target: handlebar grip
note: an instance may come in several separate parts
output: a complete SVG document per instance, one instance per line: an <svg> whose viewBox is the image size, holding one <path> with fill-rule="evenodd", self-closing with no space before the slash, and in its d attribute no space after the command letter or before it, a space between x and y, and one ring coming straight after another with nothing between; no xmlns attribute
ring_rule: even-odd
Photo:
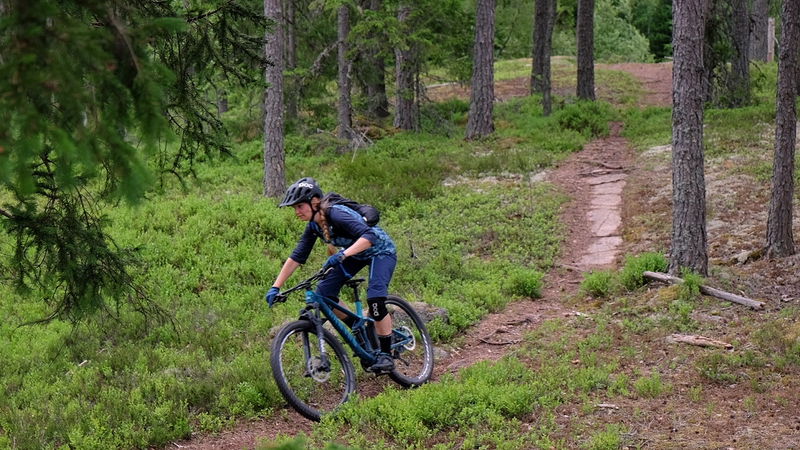
<svg viewBox="0 0 800 450"><path fill-rule="evenodd" d="M286 301L288 297L288 294L284 293L279 293L275 298L274 302L277 303L282 303Z"/></svg>

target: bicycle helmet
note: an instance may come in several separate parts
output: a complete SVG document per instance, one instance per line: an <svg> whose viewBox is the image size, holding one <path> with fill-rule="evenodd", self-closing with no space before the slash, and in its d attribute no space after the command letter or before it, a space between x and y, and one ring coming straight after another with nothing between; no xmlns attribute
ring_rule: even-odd
<svg viewBox="0 0 800 450"><path fill-rule="evenodd" d="M304 177L293 184L288 188L283 200L278 207L291 206L304 202L309 202L314 197L322 198L323 194L322 190L314 178Z"/></svg>

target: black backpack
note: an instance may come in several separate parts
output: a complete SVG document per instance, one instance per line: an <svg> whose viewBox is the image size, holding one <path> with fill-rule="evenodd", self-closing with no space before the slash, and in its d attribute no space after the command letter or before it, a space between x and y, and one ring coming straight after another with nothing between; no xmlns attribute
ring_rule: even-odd
<svg viewBox="0 0 800 450"><path fill-rule="evenodd" d="M321 199L321 203L332 206L333 205L343 205L357 212L363 218L367 225L374 226L380 221L380 214L376 207L366 204L362 204L344 197L337 193L333 192L329 192Z"/></svg>

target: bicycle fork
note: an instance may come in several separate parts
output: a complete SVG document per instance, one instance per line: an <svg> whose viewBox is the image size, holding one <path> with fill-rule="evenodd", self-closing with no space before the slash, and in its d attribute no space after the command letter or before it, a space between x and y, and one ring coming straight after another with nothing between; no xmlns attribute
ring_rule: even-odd
<svg viewBox="0 0 800 450"><path fill-rule="evenodd" d="M319 356L315 358L312 354L312 346L309 337L309 333L303 333L303 343L306 365L306 375L311 377L319 381L324 381L330 373L330 362L325 347L325 343L323 323L319 318L319 309L318 305L313 305L313 313L305 315L314 325L316 331Z"/></svg>

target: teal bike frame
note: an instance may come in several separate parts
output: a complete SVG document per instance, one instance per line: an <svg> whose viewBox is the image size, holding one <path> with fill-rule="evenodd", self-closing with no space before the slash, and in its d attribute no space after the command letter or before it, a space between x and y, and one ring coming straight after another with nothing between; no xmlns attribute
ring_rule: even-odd
<svg viewBox="0 0 800 450"><path fill-rule="evenodd" d="M353 288L354 292L355 313L339 305L337 301L320 295L310 289L306 290L305 297L307 308L318 309L326 319L328 319L340 335L353 350L360 359L371 365L376 361L378 350L373 348L367 333L367 324L375 320L363 317L363 310L362 303L358 297L358 284L365 279L348 280L345 284ZM356 320L352 328L347 326L333 311L337 310ZM323 322L318 316L311 320L317 324L318 328L321 328ZM359 333L365 346L359 342L354 332ZM323 336L320 329L318 336Z"/></svg>

